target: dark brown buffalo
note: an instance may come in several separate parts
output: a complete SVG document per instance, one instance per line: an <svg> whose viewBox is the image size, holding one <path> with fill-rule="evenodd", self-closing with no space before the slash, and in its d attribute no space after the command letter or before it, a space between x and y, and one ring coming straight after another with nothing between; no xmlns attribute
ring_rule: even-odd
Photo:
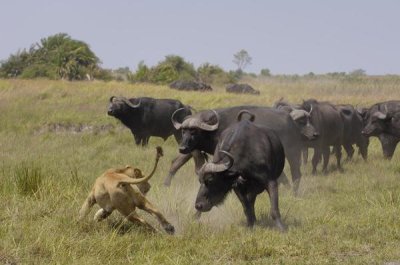
<svg viewBox="0 0 400 265"><path fill-rule="evenodd" d="M364 160L367 160L368 151L369 139L361 133L363 129L363 118L353 106L349 104L336 105L336 106L340 113L343 121L344 126L343 131L343 140L342 144L347 154L347 159L352 159L354 152L353 143L357 146L360 153Z"/></svg>
<svg viewBox="0 0 400 265"><path fill-rule="evenodd" d="M252 227L256 220L254 205L258 194L264 191L268 192L271 204L271 215L277 227L281 230L285 230L285 226L282 222L278 204L278 187L277 180L283 171L285 160L284 150L278 136L270 129L264 126L257 125L248 120L243 120L229 126L222 132L217 145L212 162L208 162L201 168L199 173L200 187L196 199L195 208L201 212L206 212L211 210L211 208L222 203L229 192L233 189L243 207L248 226Z"/></svg>
<svg viewBox="0 0 400 265"><path fill-rule="evenodd" d="M341 145L343 141L344 124L339 110L332 104L328 102L319 102L315 99L311 99L303 102L302 106L300 107L306 111L311 111L311 122L315 127L319 134L319 137L314 141L307 142L308 147L314 148L314 154L312 160L312 173L316 175L316 167L323 156L323 173L327 174L327 167L329 162L330 150L330 146L333 146L336 155L337 163L337 168L341 171L343 170L341 164Z"/></svg>
<svg viewBox="0 0 400 265"><path fill-rule="evenodd" d="M201 82L195 81L190 81L179 80L175 81L170 84L170 88L178 90L189 91L212 91L212 87L209 85Z"/></svg>
<svg viewBox="0 0 400 265"><path fill-rule="evenodd" d="M260 91L254 89L254 88L247 84L231 84L226 87L226 92L231 93L251 94L255 95L259 95L260 93Z"/></svg>
<svg viewBox="0 0 400 265"><path fill-rule="evenodd" d="M391 159L394 153L395 149L397 145L400 140L400 101L394 100L374 104L369 109L365 109L360 112L363 117L365 126L362 132L366 137L374 136L379 138L382 146L384 157L388 159Z"/></svg>
<svg viewBox="0 0 400 265"><path fill-rule="evenodd" d="M300 152L306 142L317 137L314 127L310 124L309 113L303 110L298 110L290 114L290 115L284 111L278 110L271 108L255 106L238 106L234 107L202 111L188 117L181 123L174 121L175 127L182 130L182 139L179 150L182 155L175 160L165 181L165 185L169 185L173 176L177 171L190 157L190 152L196 150L205 152L209 154L213 154L221 134L227 127L236 122L236 118L239 112L246 109L255 115L255 123L267 126L276 132L285 149L285 153L289 163L292 177L293 187L293 192L297 193L301 176L300 165Z"/></svg>
<svg viewBox="0 0 400 265"><path fill-rule="evenodd" d="M108 114L120 120L124 125L130 129L135 139L135 144L144 146L147 145L150 136L162 137L165 141L169 136L174 135L179 144L181 137L181 132L175 128L171 122L171 115L178 109L182 109L175 118L182 121L184 117L191 114L190 107L183 105L180 101L172 99L158 99L146 97L132 98L118 97L112 96L109 101Z"/></svg>

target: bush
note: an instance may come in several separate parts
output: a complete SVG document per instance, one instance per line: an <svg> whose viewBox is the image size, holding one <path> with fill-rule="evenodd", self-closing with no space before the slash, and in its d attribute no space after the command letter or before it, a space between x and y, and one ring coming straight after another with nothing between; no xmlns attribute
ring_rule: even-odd
<svg viewBox="0 0 400 265"><path fill-rule="evenodd" d="M19 194L27 196L28 195L32 195L38 192L43 180L43 173L41 167L33 164L27 163L22 163L21 165L15 168L14 175L17 190Z"/></svg>
<svg viewBox="0 0 400 265"><path fill-rule="evenodd" d="M0 77L9 78L19 77L24 78L32 78L43 77L53 79L82 80L87 78L88 74L91 78L99 68L100 60L89 47L87 44L81 41L72 39L70 36L64 33L59 33L43 39L38 43L31 46L29 50L18 51L15 55L11 55L6 61L1 62L0 71Z"/></svg>

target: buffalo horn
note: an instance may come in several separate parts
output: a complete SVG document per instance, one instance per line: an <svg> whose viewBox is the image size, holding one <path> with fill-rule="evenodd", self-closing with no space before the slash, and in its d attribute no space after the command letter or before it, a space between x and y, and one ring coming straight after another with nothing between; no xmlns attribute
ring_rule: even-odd
<svg viewBox="0 0 400 265"><path fill-rule="evenodd" d="M204 130L207 131L214 131L218 128L219 124L219 118L217 112L215 110L211 110L215 115L217 119L217 121L214 125L210 125L204 122L200 122L198 125L199 128Z"/></svg>
<svg viewBox="0 0 400 265"><path fill-rule="evenodd" d="M387 118L387 114L383 113L379 111L375 113L375 115L378 119L385 120Z"/></svg>
<svg viewBox="0 0 400 265"><path fill-rule="evenodd" d="M249 111L247 110L242 110L238 113L237 117L237 121L241 121L242 115L245 113L247 113L250 117L249 121L250 120L252 123L255 119L255 115Z"/></svg>
<svg viewBox="0 0 400 265"><path fill-rule="evenodd" d="M177 122L175 119L175 117L176 113L177 113L182 110L184 110L184 108L180 108L176 110L175 110L171 117L171 120L175 129L179 130L181 128L182 124L182 123Z"/></svg>
<svg viewBox="0 0 400 265"><path fill-rule="evenodd" d="M313 105L311 104L310 103L311 108L310 106L310 111L308 112L311 116L311 113L313 109Z"/></svg>
<svg viewBox="0 0 400 265"><path fill-rule="evenodd" d="M208 162L205 164L203 166L200 170L200 171L202 174L209 173L216 173L225 171L232 167L234 160L232 156L229 152L225 151L220 151L220 153L222 153L226 155L229 159L229 161L225 163L220 164L218 163Z"/></svg>
<svg viewBox="0 0 400 265"><path fill-rule="evenodd" d="M135 105L131 103L128 99L124 98L121 98L122 101L132 108L137 108L141 105L141 101L139 98L139 103Z"/></svg>

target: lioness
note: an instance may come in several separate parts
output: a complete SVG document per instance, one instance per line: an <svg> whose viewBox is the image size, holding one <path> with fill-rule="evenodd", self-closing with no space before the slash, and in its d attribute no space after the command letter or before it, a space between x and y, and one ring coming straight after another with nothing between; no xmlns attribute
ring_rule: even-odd
<svg viewBox="0 0 400 265"><path fill-rule="evenodd" d="M156 170L159 159L163 154L162 147L157 147L157 153L154 167L150 175L143 177L141 170L130 166L118 169L111 168L97 178L93 187L87 198L79 211L79 220L85 217L89 212L92 206L97 203L101 208L94 216L94 220L101 221L108 217L115 208L131 222L138 222L153 230L155 229L143 219L135 212L135 208L137 207L157 217L162 226L167 233L173 234L175 229L153 205L145 198L144 194L150 189L150 185L147 181L152 177Z"/></svg>

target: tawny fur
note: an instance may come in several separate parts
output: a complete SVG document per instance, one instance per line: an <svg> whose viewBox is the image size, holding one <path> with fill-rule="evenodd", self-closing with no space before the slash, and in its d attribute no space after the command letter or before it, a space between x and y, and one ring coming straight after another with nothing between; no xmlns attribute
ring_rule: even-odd
<svg viewBox="0 0 400 265"><path fill-rule="evenodd" d="M136 207L148 212L156 217L167 233L174 234L174 228L156 208L146 199L145 195L151 187L148 181L153 175L157 167L158 161L162 155L162 151L161 147L157 147L157 154L155 164L153 170L148 176L144 177L140 169L134 168L130 166L118 169L111 168L97 178L93 187L87 198L81 208L79 215L80 220L88 214L92 206L97 203L101 208L95 215L94 220L101 221L108 217L114 210L118 210L122 214L130 221L134 222L138 222L153 230L155 229L135 212Z"/></svg>

